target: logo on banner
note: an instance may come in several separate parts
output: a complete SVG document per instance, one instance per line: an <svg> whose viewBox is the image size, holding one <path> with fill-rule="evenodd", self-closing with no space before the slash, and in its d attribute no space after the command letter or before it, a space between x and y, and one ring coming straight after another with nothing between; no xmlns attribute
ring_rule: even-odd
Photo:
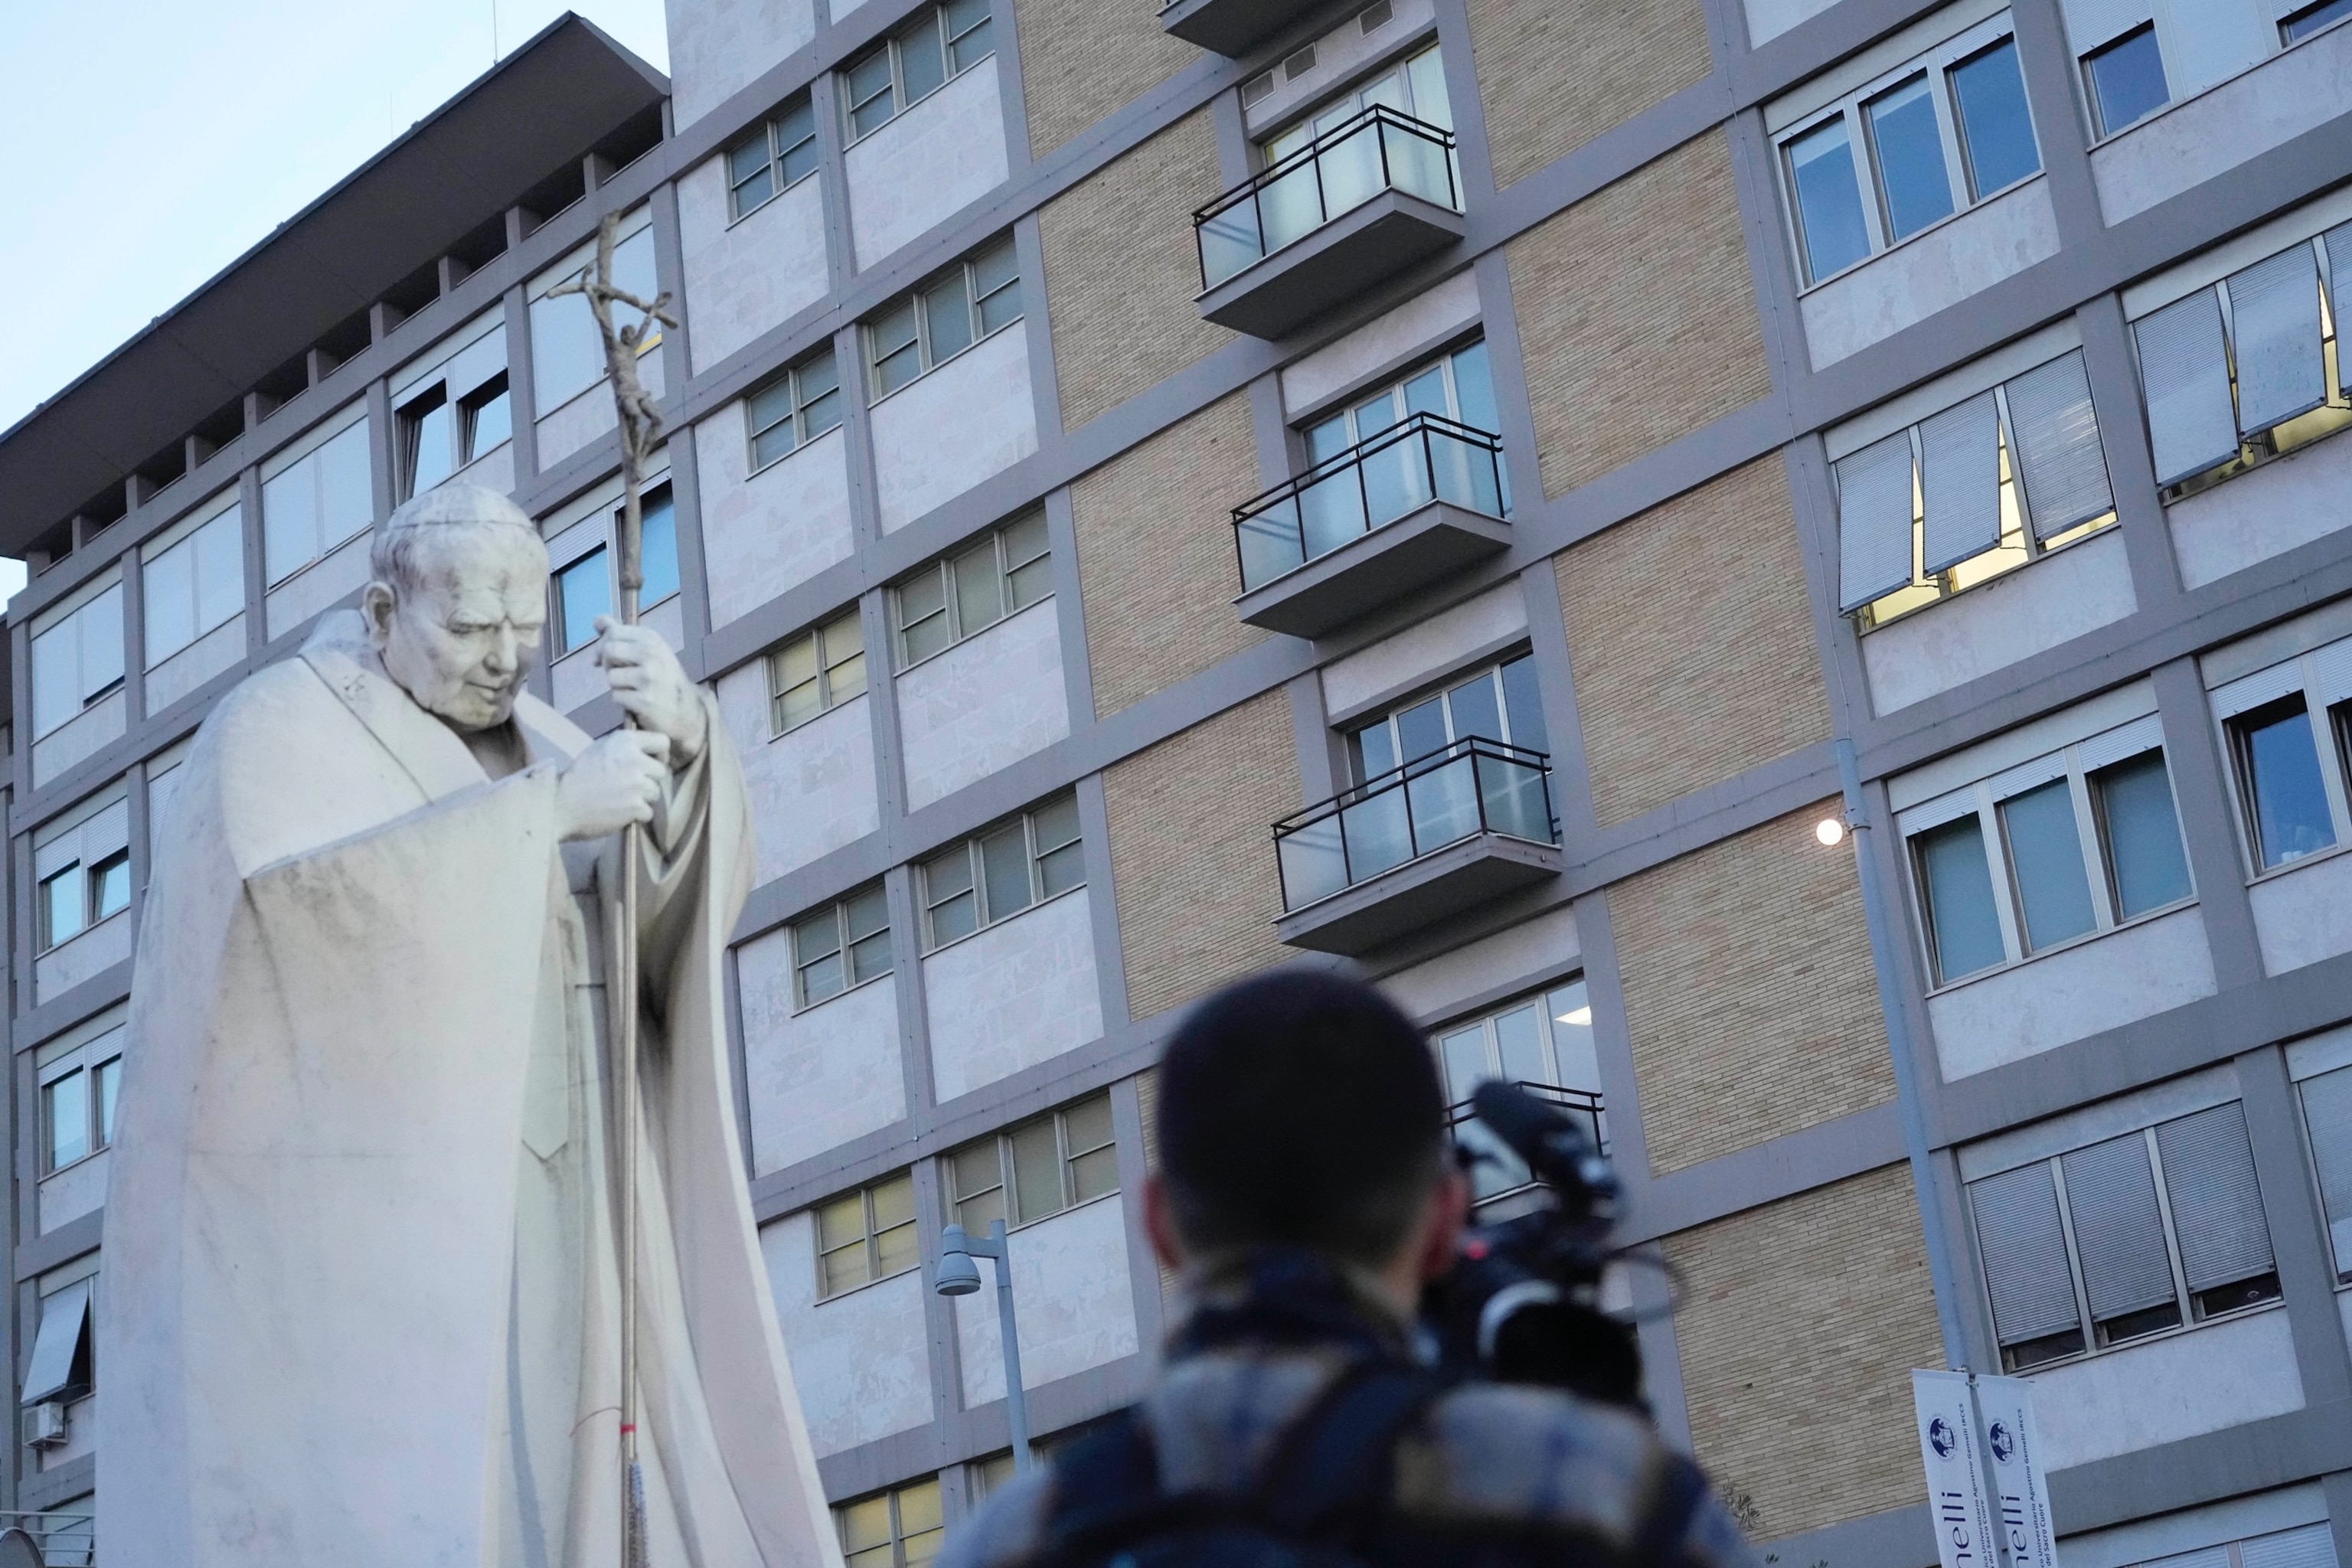
<svg viewBox="0 0 2352 1568"><path fill-rule="evenodd" d="M1988 1436L1994 1458L1999 1463L2007 1464L2014 1458L2017 1449L2016 1436L2009 1423L1996 1419L1990 1425Z"/></svg>
<svg viewBox="0 0 2352 1568"><path fill-rule="evenodd" d="M1948 1423L1940 1415L1931 1418L1927 1426L1927 1440L1939 1458L1949 1458L1957 1449L1958 1439Z"/></svg>

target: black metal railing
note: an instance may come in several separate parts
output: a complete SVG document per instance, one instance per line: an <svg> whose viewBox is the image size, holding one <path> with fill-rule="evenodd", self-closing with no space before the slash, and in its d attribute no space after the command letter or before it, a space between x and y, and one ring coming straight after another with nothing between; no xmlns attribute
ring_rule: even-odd
<svg viewBox="0 0 2352 1568"><path fill-rule="evenodd" d="M1532 1185L1532 1173L1516 1153L1476 1118L1472 1102L1466 1100L1448 1107L1446 1120L1453 1141L1476 1156L1470 1168L1474 1202L1484 1202ZM1608 1146L1603 1101L1600 1092L1519 1079L1516 1086L1562 1109L1581 1125L1598 1151L1606 1153Z"/></svg>
<svg viewBox="0 0 2352 1568"><path fill-rule="evenodd" d="M1496 833L1545 845L1558 842L1548 791L1548 754L1474 736L1391 771L1273 826L1286 910L1297 910L1480 832Z"/></svg>
<svg viewBox="0 0 2352 1568"><path fill-rule="evenodd" d="M1460 210L1453 132L1375 104L1276 163L1194 215L1203 289L1213 288L1272 253L1297 240L1387 190L1395 189L1456 211Z"/></svg>
<svg viewBox="0 0 2352 1568"><path fill-rule="evenodd" d="M1421 412L1232 510L1244 591L1253 590L1436 500L1498 518L1504 512L1500 437L1439 415Z"/></svg>

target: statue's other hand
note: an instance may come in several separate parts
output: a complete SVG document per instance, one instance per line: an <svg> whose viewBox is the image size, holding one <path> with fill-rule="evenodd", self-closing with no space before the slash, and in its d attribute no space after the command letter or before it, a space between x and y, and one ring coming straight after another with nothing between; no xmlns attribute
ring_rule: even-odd
<svg viewBox="0 0 2352 1568"><path fill-rule="evenodd" d="M605 616L595 622L601 634L596 658L604 670L615 701L645 729L667 736L670 742L669 759L672 767L684 768L700 755L707 742L708 716L697 688L688 678L674 651L660 635L644 626L625 626Z"/></svg>
<svg viewBox="0 0 2352 1568"><path fill-rule="evenodd" d="M596 838L620 830L625 825L650 822L667 777L670 742L667 735L654 730L622 730L604 736L576 756L559 776L557 791L561 837L570 840Z"/></svg>

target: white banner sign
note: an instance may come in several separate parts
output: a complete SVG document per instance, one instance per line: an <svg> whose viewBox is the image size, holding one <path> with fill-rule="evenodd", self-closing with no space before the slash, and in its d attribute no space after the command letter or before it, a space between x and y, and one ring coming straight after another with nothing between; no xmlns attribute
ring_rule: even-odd
<svg viewBox="0 0 2352 1568"><path fill-rule="evenodd" d="M1941 1568L2000 1568L1993 1510L1979 1457L1978 1419L1967 1373L1914 1370L1915 1406Z"/></svg>
<svg viewBox="0 0 2352 1568"><path fill-rule="evenodd" d="M2033 1414L2032 1385L2024 1379L1982 1375L1974 1380L1976 1398L1991 1461L1991 1477L2002 1540L2014 1568L2055 1568L2054 1531L2051 1521L2045 1471Z"/></svg>

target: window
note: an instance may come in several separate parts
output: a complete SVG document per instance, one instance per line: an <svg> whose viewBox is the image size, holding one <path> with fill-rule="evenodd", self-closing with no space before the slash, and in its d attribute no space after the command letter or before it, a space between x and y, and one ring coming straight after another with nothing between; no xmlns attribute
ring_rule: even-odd
<svg viewBox="0 0 2352 1568"><path fill-rule="evenodd" d="M43 1174L56 1172L112 1144L122 1061L119 1051L93 1067L77 1065L45 1080L41 1087ZM120 1046L120 1034L116 1031L110 1043Z"/></svg>
<svg viewBox="0 0 2352 1568"><path fill-rule="evenodd" d="M937 949L1085 883L1085 873L1079 820L1074 795L1064 795L987 833L950 848L921 864L919 882L926 910L927 950Z"/></svg>
<svg viewBox="0 0 2352 1568"><path fill-rule="evenodd" d="M1433 45L1318 107L1315 111L1265 140L1259 146L1260 167L1269 168L1309 145L1316 139L1340 129L1361 113L1376 106L1385 107L1442 130L1454 129L1440 50ZM1312 191L1303 193L1311 202Z"/></svg>
<svg viewBox="0 0 2352 1568"><path fill-rule="evenodd" d="M1370 784L1398 768L1438 753L1475 737L1540 752L1549 752L1532 656L1522 655L1418 700L1348 734L1348 752L1354 784Z"/></svg>
<svg viewBox="0 0 2352 1568"><path fill-rule="evenodd" d="M1492 1015L1437 1032L1437 1050L1457 1142L1482 1158L1471 1168L1475 1199L1482 1200L1525 1186L1532 1178L1522 1162L1468 1113L1467 1102L1479 1083L1496 1078L1527 1086L1575 1115L1598 1145L1606 1139L1586 982L1579 979Z"/></svg>
<svg viewBox="0 0 2352 1568"><path fill-rule="evenodd" d="M459 400L458 459L460 466L468 464L510 440L512 433L512 416L508 374L502 370Z"/></svg>
<svg viewBox="0 0 2352 1568"><path fill-rule="evenodd" d="M2280 1291L2242 1106L2235 1100L1968 1184L2003 1367L2013 1372L2104 1349L2278 1299Z"/></svg>
<svg viewBox="0 0 2352 1568"><path fill-rule="evenodd" d="M2008 16L2005 12L1802 121L1780 139L1781 163L1804 281L1818 283L1952 215L1959 207L1986 199L2040 172L2039 154Z"/></svg>
<svg viewBox="0 0 2352 1568"><path fill-rule="evenodd" d="M740 219L817 169L820 158L812 104L805 99L778 113L726 153L731 218Z"/></svg>
<svg viewBox="0 0 2352 1568"><path fill-rule="evenodd" d="M798 1006L808 1007L892 972L893 959L887 900L882 887L877 883L798 921L792 926Z"/></svg>
<svg viewBox="0 0 2352 1568"><path fill-rule="evenodd" d="M2282 45L2292 45L2352 15L2352 0L2321 0L2318 4L2308 5L2281 20L2279 25Z"/></svg>
<svg viewBox="0 0 2352 1568"><path fill-rule="evenodd" d="M948 0L947 4L922 12L913 23L848 67L843 74L843 99L846 106L849 140L853 142L873 132L941 86L993 52L989 0Z"/></svg>
<svg viewBox="0 0 2352 1568"><path fill-rule="evenodd" d="M772 733L780 735L866 691L867 683L859 613L854 605L836 618L793 640L769 657Z"/></svg>
<svg viewBox="0 0 2352 1568"><path fill-rule="evenodd" d="M2352 671L2343 668L2352 647L2339 641L2230 682L2210 694L2224 735L2250 865L2258 876L2288 868L2352 840L2344 794L2348 746L2352 746Z"/></svg>
<svg viewBox="0 0 2352 1568"><path fill-rule="evenodd" d="M241 613L245 604L242 507L233 505L143 562L141 567L144 662L149 670Z"/></svg>
<svg viewBox="0 0 2352 1568"><path fill-rule="evenodd" d="M453 404L446 383L437 382L396 411L396 436L401 497L404 500L428 491L473 461L511 439L512 425L506 372L502 369Z"/></svg>
<svg viewBox="0 0 2352 1568"><path fill-rule="evenodd" d="M37 631L31 638L33 731L36 737L46 736L120 688L123 676L122 591L119 582L105 588L58 620Z"/></svg>
<svg viewBox="0 0 2352 1568"><path fill-rule="evenodd" d="M918 1568L931 1562L940 1553L944 1533L939 1482L935 1476L836 1507L835 1513L845 1568Z"/></svg>
<svg viewBox="0 0 2352 1568"><path fill-rule="evenodd" d="M898 668L903 669L935 655L1046 596L1052 592L1049 535L1043 511L1032 511L1000 528L967 550L926 567L890 591Z"/></svg>
<svg viewBox="0 0 2352 1568"><path fill-rule="evenodd" d="M2352 424L2352 395L2334 325L2352 283L2352 222L2253 264L2137 319L2133 324L2158 481L2168 501L2190 494Z"/></svg>
<svg viewBox="0 0 2352 1568"><path fill-rule="evenodd" d="M552 295L548 291L582 277L595 264L593 246L563 272L548 275L535 282L529 309L536 408L542 417L604 380L608 372L603 341L587 300L580 294ZM624 226L614 249L612 272L614 286L650 301L659 293L649 208L641 207ZM661 341L661 329L655 323L637 347L640 359L654 352ZM616 325L628 325L634 318L625 307L617 307Z"/></svg>
<svg viewBox="0 0 2352 1568"><path fill-rule="evenodd" d="M744 401L751 448L751 471L757 473L842 423L842 406L835 358L829 347L793 366Z"/></svg>
<svg viewBox="0 0 2352 1568"><path fill-rule="evenodd" d="M2023 565L2105 528L2116 520L2111 490L2082 354L2077 349L1840 458L1832 464L1839 507L1842 608L1865 631Z"/></svg>
<svg viewBox="0 0 2352 1568"><path fill-rule="evenodd" d="M556 657L577 651L597 639L596 618L614 615L617 597L616 568L609 546L601 545L553 573ZM645 492L641 499L641 611L677 595L679 585L674 504L670 487L665 482ZM610 525L617 529L621 508L614 507Z"/></svg>
<svg viewBox="0 0 2352 1568"><path fill-rule="evenodd" d="M957 1150L946 1158L951 1216L970 1235L986 1237L993 1221L1005 1220L1009 1229L1037 1221L1118 1190L1118 1181L1110 1099L1106 1090Z"/></svg>
<svg viewBox="0 0 2352 1568"><path fill-rule="evenodd" d="M1947 984L2174 906L2193 893L2156 719L2150 716L1902 813L1898 821L1910 850L1923 932L1936 984Z"/></svg>
<svg viewBox="0 0 2352 1568"><path fill-rule="evenodd" d="M2128 127L2168 103L2170 97L2154 24L2149 21L2083 56L2082 63L2096 134L2105 137Z"/></svg>
<svg viewBox="0 0 2352 1568"><path fill-rule="evenodd" d="M46 951L76 937L89 927L129 908L131 894L131 873L128 849L117 849L89 868L75 861L44 878L40 883L41 951Z"/></svg>
<svg viewBox="0 0 2352 1568"><path fill-rule="evenodd" d="M819 1299L826 1298L917 1268L920 1259L912 1176L904 1173L818 1206L815 1212Z"/></svg>
<svg viewBox="0 0 2352 1568"><path fill-rule="evenodd" d="M1349 407L1320 418L1301 431L1309 467L1326 463L1416 414L1433 414L1493 435L1499 429L1486 343L1481 340L1445 355L1401 380L1352 402Z"/></svg>
<svg viewBox="0 0 2352 1568"><path fill-rule="evenodd" d="M947 273L887 309L865 326L874 401L877 401L987 336L1022 318L1024 306L1014 243L1009 237L950 269Z"/></svg>
<svg viewBox="0 0 2352 1568"><path fill-rule="evenodd" d="M261 487L267 580L273 586L369 527L374 519L367 426L357 422L274 474L266 474Z"/></svg>
<svg viewBox="0 0 2352 1568"><path fill-rule="evenodd" d="M22 1404L29 1405L53 1401L71 1402L88 1395L93 1388L93 1359L89 1327L95 1277L89 1277L40 1297L39 1321L22 1391Z"/></svg>

